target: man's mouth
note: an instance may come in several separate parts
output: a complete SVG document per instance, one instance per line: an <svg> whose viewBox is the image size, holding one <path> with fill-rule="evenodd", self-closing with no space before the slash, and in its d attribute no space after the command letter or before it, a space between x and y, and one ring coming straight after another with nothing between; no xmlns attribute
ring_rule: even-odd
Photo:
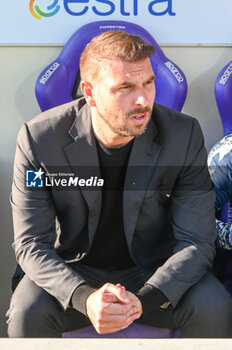
<svg viewBox="0 0 232 350"><path fill-rule="evenodd" d="M131 117L130 120L131 120L135 123L137 124L141 124L145 122L147 119L147 113L142 114L136 115Z"/></svg>

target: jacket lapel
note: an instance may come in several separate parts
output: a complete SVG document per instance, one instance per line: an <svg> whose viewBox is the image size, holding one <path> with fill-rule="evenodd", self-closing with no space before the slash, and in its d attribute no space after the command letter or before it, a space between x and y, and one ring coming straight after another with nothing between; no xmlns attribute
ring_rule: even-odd
<svg viewBox="0 0 232 350"><path fill-rule="evenodd" d="M140 136L135 137L129 160L125 178L123 200L124 228L129 248L130 247L139 211L150 179L153 174L155 165L158 159L161 148L159 144L155 143L154 139L157 134L157 130L152 120L151 121L148 128L145 133ZM70 144L64 147L64 152L72 170L78 178L89 178L92 176L99 178L101 177L97 150L94 136L92 130L90 108L86 103L78 113L76 119L69 132L74 141ZM102 195L101 187L96 187L91 190L79 187L84 197L89 208L89 217L88 224L90 244L92 243L97 227L100 216Z"/></svg>
<svg viewBox="0 0 232 350"><path fill-rule="evenodd" d="M86 104L79 112L76 119L69 132L70 136L73 138L74 142L64 147L64 152L71 168L74 174L80 179L89 179L92 177L100 179L100 170L97 150L94 136L91 130L91 118L89 106ZM90 244L91 244L95 234L100 215L102 194L101 187L94 186L90 188L78 186L89 208L88 224Z"/></svg>
<svg viewBox="0 0 232 350"><path fill-rule="evenodd" d="M154 168L159 156L160 150L161 149L160 145L154 142L154 138L157 133L157 130L152 120L147 130L144 134L135 138L128 163L124 186L123 202L124 224L124 228L129 248L130 247L137 219L149 181L154 172Z"/></svg>

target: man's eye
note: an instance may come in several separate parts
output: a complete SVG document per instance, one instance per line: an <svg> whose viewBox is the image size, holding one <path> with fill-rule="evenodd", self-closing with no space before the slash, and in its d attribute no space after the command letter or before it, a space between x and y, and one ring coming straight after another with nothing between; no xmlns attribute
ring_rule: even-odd
<svg viewBox="0 0 232 350"><path fill-rule="evenodd" d="M124 85L126 86L122 86L121 85L120 90L124 90L129 89L129 86L128 86Z"/></svg>

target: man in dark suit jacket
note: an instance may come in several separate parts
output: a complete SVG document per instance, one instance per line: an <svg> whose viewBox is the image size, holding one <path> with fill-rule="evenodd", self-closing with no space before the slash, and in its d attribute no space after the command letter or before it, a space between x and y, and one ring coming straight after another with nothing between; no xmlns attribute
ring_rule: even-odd
<svg viewBox="0 0 232 350"><path fill-rule="evenodd" d="M180 328L182 337L229 337L232 333L232 312L231 301L224 288L210 272L215 252L214 190L208 174L203 137L198 122L194 119L154 103L155 94L154 75L149 58L154 51L153 47L138 37L118 31L104 33L93 39L83 52L80 65L84 98L53 109L43 113L24 125L19 132L14 171L14 180L11 200L13 211L15 236L14 247L17 260L25 274L14 292L8 313L9 337L59 337L64 332L92 323L99 333L112 333L127 327L135 321L160 327ZM46 176L45 185L39 188L34 188L42 176ZM33 182L29 182L31 174L34 174Z"/></svg>

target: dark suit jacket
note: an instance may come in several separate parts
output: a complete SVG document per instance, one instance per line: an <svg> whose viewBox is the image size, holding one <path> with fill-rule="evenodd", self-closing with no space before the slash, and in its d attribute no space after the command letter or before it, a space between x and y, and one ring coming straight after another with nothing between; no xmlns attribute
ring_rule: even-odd
<svg viewBox="0 0 232 350"><path fill-rule="evenodd" d="M148 283L157 286L175 306L185 292L202 277L211 266L215 251L214 244L216 238L214 212L215 195L208 173L203 137L198 122L194 119L160 105L155 104L151 121L145 133L135 138L131 152L125 179L123 201L124 229L130 253L136 264L155 271ZM47 174L59 169L71 173L75 172L79 178L86 176L86 169L90 169L89 176L93 170L100 178L97 149L91 127L90 107L82 99L46 111L24 125L19 132L15 161L13 186L11 200L12 204L15 235L14 247L17 261L28 276L58 300L65 309L67 307L71 296L76 287L84 282L80 275L70 267L69 263L83 258L88 252L93 241L101 210L101 189L87 190L77 186L75 190L57 189L50 187L39 190L32 188L25 188L25 170L42 168Z"/></svg>

